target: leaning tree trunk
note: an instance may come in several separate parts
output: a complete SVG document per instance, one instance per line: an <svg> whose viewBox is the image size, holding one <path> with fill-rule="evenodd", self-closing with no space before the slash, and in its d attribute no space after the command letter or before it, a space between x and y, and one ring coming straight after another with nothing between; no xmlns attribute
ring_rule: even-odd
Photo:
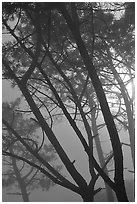
<svg viewBox="0 0 137 204"><path fill-rule="evenodd" d="M95 102L94 102L92 97L91 96L91 90L88 90L87 88L86 93L87 91L87 96L89 103L90 108L92 111L91 110L92 125L91 123L92 127L93 134L94 136L96 135L95 139L94 137L95 142L98 155L99 161L102 168L105 164L105 160L103 154L102 148L100 142L100 140L98 134L97 126L95 116L96 110L95 106ZM109 202L114 202L114 197L113 192L112 190L106 182L105 181L105 185L107 196L107 198ZM107 176L108 174L108 170L106 166L104 169L104 173L105 172ZM79 76L81 81L84 85L84 81L80 74Z"/></svg>
<svg viewBox="0 0 137 204"><path fill-rule="evenodd" d="M112 72L120 87L120 90L125 103L126 110L128 122L128 128L130 144L131 149L131 153L134 169L135 167L135 128L133 115L133 111L131 109L131 102L129 100L126 88L124 83L119 74L113 65L113 63L111 57L110 51L108 49L108 57L111 64L110 68Z"/></svg>
<svg viewBox="0 0 137 204"><path fill-rule="evenodd" d="M124 182L123 167L123 155L121 147L121 145L119 137L109 106L103 89L95 68L91 60L84 43L81 37L80 32L78 27L70 16L66 8L64 3L60 3L57 5L56 3L56 5L61 12L68 25L69 28L75 40L81 56L85 66L86 70L87 70L98 98L103 116L108 130L112 146L114 155L115 174L114 176L115 186L115 190L117 197L118 201L123 201L127 202L128 200L127 196ZM121 187L121 192L120 194L117 189L119 189L119 191Z"/></svg>

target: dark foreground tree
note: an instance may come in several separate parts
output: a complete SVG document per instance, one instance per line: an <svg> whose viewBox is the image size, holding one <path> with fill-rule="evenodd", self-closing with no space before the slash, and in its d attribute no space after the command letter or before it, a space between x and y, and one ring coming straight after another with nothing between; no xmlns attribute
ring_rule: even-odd
<svg viewBox="0 0 137 204"><path fill-rule="evenodd" d="M113 15L109 10L109 5L111 10L115 11L123 8L123 4L110 4L104 5L100 3L3 3L3 26L4 32L8 32L11 36L10 42L6 42L3 47L3 71L4 77L11 80L13 85L17 85L29 106L33 114L33 120L40 126L55 149L62 162L73 179L74 183L71 182L63 176L48 162L44 160L37 150L24 140L21 134L12 127L7 121L3 119L3 124L25 148L27 152L33 155L41 165L34 163L29 159L10 152L9 149L3 151L4 155L14 157L23 161L34 167L50 178L54 182L77 193L82 197L83 201L93 201L95 194L99 192L101 188L95 189L96 180L101 176L104 180L116 194L118 201L128 201L124 183L123 164L123 155L119 135L103 89L100 71L106 64L99 63L101 59L98 56L98 49L102 45L109 61L110 57L106 51L108 43L106 45L100 36L103 32L105 38L112 37L112 43L116 38L108 35L109 29L104 33L105 28L103 23L98 29L98 17L104 15L112 25L116 23ZM54 117L59 114L64 115L72 127L81 143L89 161L89 170L91 178L88 184L78 171L75 166L75 161L71 161L58 140L53 130ZM92 133L88 120L89 112L91 115L92 109L87 110L87 100L85 92L86 88L94 88L93 96L99 103L106 127L108 131L112 149L112 153L108 158L103 167L99 165L94 156L93 147L93 140L95 136ZM114 158L114 178L112 179L106 174L104 169L112 157ZM78 86L72 83L73 79L80 72L85 80L81 91L77 92ZM87 141L79 128L77 122L77 115L83 122L87 137ZM78 82L81 80L78 77Z"/></svg>

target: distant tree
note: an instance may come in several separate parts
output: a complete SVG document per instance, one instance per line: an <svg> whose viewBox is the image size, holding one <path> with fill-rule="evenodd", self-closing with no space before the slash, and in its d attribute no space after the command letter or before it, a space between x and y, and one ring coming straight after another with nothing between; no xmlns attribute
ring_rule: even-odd
<svg viewBox="0 0 137 204"><path fill-rule="evenodd" d="M49 178L45 176L40 174L38 170L31 166L26 165L25 162L22 162L13 157L8 158L4 156L3 157L3 187L8 187L8 188L12 185L16 186L17 190L19 186L20 191L18 192L12 193L10 190L9 194L21 195L24 202L29 202L29 195L32 190L36 188L40 188L48 190L52 185L56 185ZM34 123L34 120L31 124L29 119L25 119L23 118L23 114L19 112L16 112L17 107L19 107L19 105L20 99L18 99L14 102L9 103L11 104L5 103L3 103L3 108L2 112L3 118L9 122L12 128L16 129L21 134L25 141L28 141L31 145L36 147L38 145L38 141L40 138L35 132L39 127L38 125ZM37 162L35 158L31 155L26 152L26 150L20 143L12 134L12 133L4 129L3 134L3 150L9 149L9 153L19 155L28 159L31 159L33 163ZM53 146L45 143L43 139L43 144L39 146L39 152L45 160L49 162L57 159ZM59 165L55 167L59 171L61 167ZM39 133L40 135L40 130Z"/></svg>

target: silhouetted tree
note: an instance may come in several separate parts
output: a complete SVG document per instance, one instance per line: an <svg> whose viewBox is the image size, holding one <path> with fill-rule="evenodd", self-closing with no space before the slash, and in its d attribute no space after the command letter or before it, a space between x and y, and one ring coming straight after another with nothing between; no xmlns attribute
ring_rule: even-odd
<svg viewBox="0 0 137 204"><path fill-rule="evenodd" d="M16 131L4 118L3 123L8 129L20 142L42 165L41 167L28 159L5 150L3 152L4 155L11 156L24 161L39 170L56 183L77 193L82 197L83 201L93 201L95 194L99 192L101 188L95 189L95 183L100 175L104 180L116 194L118 201L128 201L125 188L123 170L123 155L120 140L116 126L114 122L114 117L111 112L103 87L103 81L107 91L112 85L107 87L107 81L113 81L115 73L109 68L113 62L113 56L111 52L117 53L121 50L115 46L115 42L122 43L123 37L114 36L115 26L117 23L111 10L109 3L105 5L98 3L3 3L3 29L11 35L15 39L4 44L3 49L3 69L4 77L11 80L14 86L17 85L34 115L33 121L42 128L69 173L75 182L75 184L71 182L63 176L38 153L37 148L32 148L31 144L27 143L17 129ZM57 139L53 129L53 118L59 114L65 116L79 139L89 159L89 171L92 178L88 183L78 171L75 166L75 161L71 161ZM112 147L112 153L104 165L104 167L100 166L94 156L93 147L93 140L95 135L93 135L88 120L88 113L92 112L91 106L87 112L88 103L85 94L86 87L93 87L96 100L99 104L109 135ZM105 173L104 168L113 156L114 162L114 178L113 180ZM77 125L77 114L83 122L87 137L87 141ZM118 4L113 3L112 9L115 13L119 8L124 9L124 4ZM128 29L129 24L119 22L118 30L124 25ZM84 85L79 78L80 72L85 82ZM126 3L125 17L126 19L128 5ZM115 79L120 83L119 76ZM105 75L104 71L110 71ZM77 80L78 85L73 84ZM11 21L14 24L12 28ZM105 41L105 38L111 40ZM113 75L111 76L110 69Z"/></svg>

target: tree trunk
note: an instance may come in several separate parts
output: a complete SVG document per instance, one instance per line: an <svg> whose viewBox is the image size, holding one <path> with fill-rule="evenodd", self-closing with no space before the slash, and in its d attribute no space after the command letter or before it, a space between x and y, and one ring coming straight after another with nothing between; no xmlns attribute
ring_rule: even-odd
<svg viewBox="0 0 137 204"><path fill-rule="evenodd" d="M88 195L89 196L82 197L84 203L85 202L94 202L94 200L92 196Z"/></svg>
<svg viewBox="0 0 137 204"><path fill-rule="evenodd" d="M21 191L23 202L29 202L29 197L27 191L26 186L23 179L21 179L19 184L21 189Z"/></svg>
<svg viewBox="0 0 137 204"><path fill-rule="evenodd" d="M58 6L70 29L75 40L81 56L89 75L98 98L103 116L108 130L113 150L114 155L115 173L114 177L115 183L119 184L120 188L122 189L123 201L128 201L124 183L123 166L123 155L121 147L121 145L118 133L112 116L106 97L100 81L95 68L88 53L84 43L81 37L80 32L76 27L65 6L62 2ZM121 201L121 198L117 198L120 199Z"/></svg>
<svg viewBox="0 0 137 204"><path fill-rule="evenodd" d="M117 198L118 202L128 202L128 200L125 187L124 182L125 181L121 180L116 184L115 194L116 193Z"/></svg>
<svg viewBox="0 0 137 204"><path fill-rule="evenodd" d="M93 194L94 190L93 189L89 190L90 189L84 189L81 195L81 196L83 200L83 202L94 202L94 192Z"/></svg>
<svg viewBox="0 0 137 204"><path fill-rule="evenodd" d="M95 104L92 98L88 92L90 107L92 110L93 108L92 113L91 111L92 123L92 127L93 135L95 135L94 141L95 141L97 151L99 160L101 167L103 167L105 163L105 162L102 149L100 142L100 141L97 128L96 120L95 118L96 108L93 109L94 106ZM107 195L107 198L109 202L114 202L114 198L112 190L107 184L106 182L105 184L106 191ZM106 174L107 175L108 175L108 171L106 166L104 169L104 171Z"/></svg>
<svg viewBox="0 0 137 204"><path fill-rule="evenodd" d="M21 191L21 195L23 200L23 202L29 202L29 198L26 187L25 183L22 177L21 176L16 163L16 159L12 157L11 158L13 167L17 180L19 186ZM12 148L10 148L10 152L14 154L14 150L13 152Z"/></svg>
<svg viewBox="0 0 137 204"><path fill-rule="evenodd" d="M123 81L117 71L113 65L113 64L110 53L108 50L108 57L110 62L112 66L110 66L110 68L118 83L119 84L121 93L125 103L126 110L128 122L128 129L130 142L131 148L131 153L134 169L135 167L135 130L134 132L135 127L134 122L133 113L131 109L131 102L130 102L128 97L126 88L124 83L123 82Z"/></svg>
<svg viewBox="0 0 137 204"><path fill-rule="evenodd" d="M104 166L105 162L103 154L102 149L100 142L99 136L97 134L97 128L96 124L95 117L92 117L92 122L93 134L96 135L94 139L95 142L98 155L100 164L102 168ZM107 192L107 198L109 202L114 202L114 198L112 190L105 182L106 194ZM108 171L106 166L104 169L104 171L106 174L107 175L108 175Z"/></svg>

